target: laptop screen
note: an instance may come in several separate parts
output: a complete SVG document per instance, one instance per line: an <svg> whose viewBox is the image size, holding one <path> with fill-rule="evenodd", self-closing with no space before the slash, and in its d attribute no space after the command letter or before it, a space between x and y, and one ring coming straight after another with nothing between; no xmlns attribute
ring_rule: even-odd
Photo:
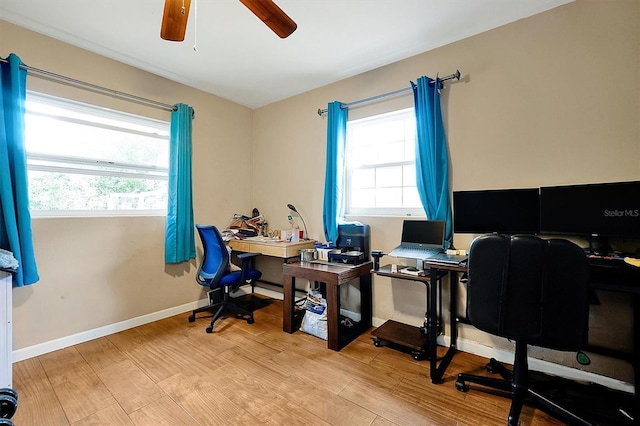
<svg viewBox="0 0 640 426"><path fill-rule="evenodd" d="M401 243L410 243L426 245L440 247L444 246L445 221L425 220L404 220L403 225L402 236Z"/></svg>

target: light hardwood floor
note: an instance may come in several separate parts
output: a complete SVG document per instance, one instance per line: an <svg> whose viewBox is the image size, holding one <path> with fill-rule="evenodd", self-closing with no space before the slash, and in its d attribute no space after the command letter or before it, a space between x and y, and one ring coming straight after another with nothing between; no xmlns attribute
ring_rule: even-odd
<svg viewBox="0 0 640 426"><path fill-rule="evenodd" d="M304 425L505 425L510 403L507 399L477 391L462 393L456 390L454 384L457 373L463 371L483 372L487 359L464 353L456 354L446 373L442 384L434 385L429 381L428 361L416 361L409 355L387 347L375 347L368 332L339 352L327 350L325 341L301 332L290 334L282 332L282 301L267 299L264 306L256 310L254 325L234 318L219 319L213 334L204 333L209 321L203 317L190 324L186 313L13 364L14 388L19 392L19 407L13 419L17 426L42 425ZM562 424L539 411L526 406L521 417L521 425Z"/></svg>

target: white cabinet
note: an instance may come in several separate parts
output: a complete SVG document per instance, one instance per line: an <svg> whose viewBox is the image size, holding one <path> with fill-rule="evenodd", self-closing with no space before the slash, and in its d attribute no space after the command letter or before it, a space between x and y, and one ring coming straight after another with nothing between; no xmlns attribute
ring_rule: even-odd
<svg viewBox="0 0 640 426"><path fill-rule="evenodd" d="M12 275L4 271L0 271L0 364L0 388L8 387L12 387Z"/></svg>

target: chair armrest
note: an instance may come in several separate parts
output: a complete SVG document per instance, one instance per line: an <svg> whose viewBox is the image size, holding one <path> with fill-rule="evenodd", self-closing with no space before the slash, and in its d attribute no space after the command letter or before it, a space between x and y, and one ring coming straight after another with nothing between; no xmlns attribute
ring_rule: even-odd
<svg viewBox="0 0 640 426"><path fill-rule="evenodd" d="M242 262L241 267L242 273L241 277L241 281L244 281L245 277L246 269L253 268L254 262L254 258L260 256L262 253L252 252L246 252L238 255L237 254L237 258Z"/></svg>
<svg viewBox="0 0 640 426"><path fill-rule="evenodd" d="M253 252L246 252L237 255L237 258L242 261L240 283L246 282L246 274L249 269L253 268L254 258L261 255L261 253Z"/></svg>

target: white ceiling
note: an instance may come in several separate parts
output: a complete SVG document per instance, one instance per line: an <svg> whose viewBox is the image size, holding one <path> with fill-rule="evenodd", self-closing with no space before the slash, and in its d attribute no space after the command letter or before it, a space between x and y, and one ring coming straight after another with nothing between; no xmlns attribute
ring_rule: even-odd
<svg viewBox="0 0 640 426"><path fill-rule="evenodd" d="M298 28L288 39L280 39L237 0L192 0L186 39L181 43L164 41L159 36L164 0L0 0L0 19L4 20L116 60L252 108L263 106L462 39L567 3L571 0L274 0L298 24ZM4 56L11 52L0 52Z"/></svg>

